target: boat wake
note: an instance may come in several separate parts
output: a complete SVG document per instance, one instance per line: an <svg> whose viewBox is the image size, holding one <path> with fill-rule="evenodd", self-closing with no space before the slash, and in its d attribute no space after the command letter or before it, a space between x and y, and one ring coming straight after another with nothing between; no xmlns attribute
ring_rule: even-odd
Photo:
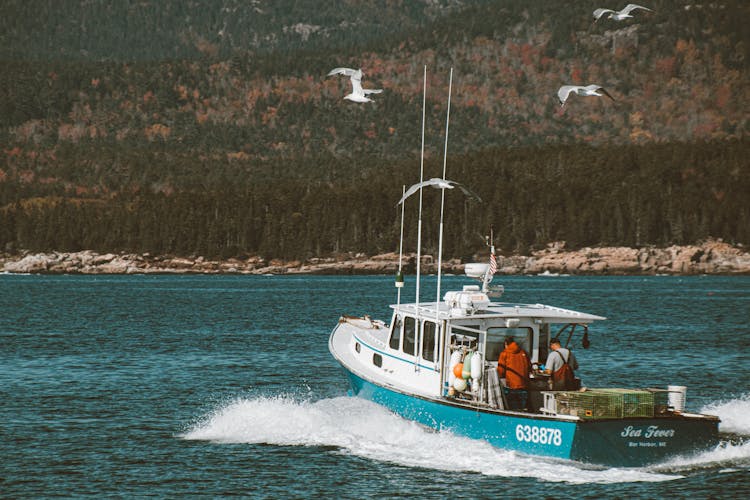
<svg viewBox="0 0 750 500"><path fill-rule="evenodd" d="M721 441L714 449L688 456L677 457L653 469L665 472L678 472L687 470L706 469L718 469L721 473L750 471L750 419L746 418L750 410L750 394L745 394L738 398L709 404L701 409L700 413L710 414L719 416L721 420L719 428Z"/></svg>
<svg viewBox="0 0 750 500"><path fill-rule="evenodd" d="M704 411L718 415L724 420L722 431L729 430L740 438L727 440L715 449L692 456L677 457L664 464L643 468L605 468L540 457L532 457L495 448L483 441L464 438L448 432L433 432L411 421L400 418L378 405L359 398L339 397L315 401L301 400L291 396L271 397L239 398L215 410L181 436L189 440L204 440L221 443L269 444L283 446L312 446L335 447L338 452L409 467L421 467L442 470L470 472L503 477L528 477L550 482L591 483L656 482L678 479L687 473L703 469L718 469L722 472L743 471L750 469L750 440L741 437L750 435L750 424L740 416L750 409L750 396L714 405ZM462 450L454 454L449 450Z"/></svg>
<svg viewBox="0 0 750 500"><path fill-rule="evenodd" d="M747 417L750 412L750 394L744 394L738 398L725 401L716 402L703 407L700 412L719 416L721 420L719 429L721 433L733 434L750 438L750 421Z"/></svg>

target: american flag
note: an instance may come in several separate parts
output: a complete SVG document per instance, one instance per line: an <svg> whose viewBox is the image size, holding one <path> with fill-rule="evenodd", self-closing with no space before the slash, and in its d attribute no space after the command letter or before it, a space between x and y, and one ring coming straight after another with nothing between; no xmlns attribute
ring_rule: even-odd
<svg viewBox="0 0 750 500"><path fill-rule="evenodd" d="M494 254L494 248L490 255L489 269L488 272L490 276L494 275L495 274L497 269L497 265L496 258Z"/></svg>

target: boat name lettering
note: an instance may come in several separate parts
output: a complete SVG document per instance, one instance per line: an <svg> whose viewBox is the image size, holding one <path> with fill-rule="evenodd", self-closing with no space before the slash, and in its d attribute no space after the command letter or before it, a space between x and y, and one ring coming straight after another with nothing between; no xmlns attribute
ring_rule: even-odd
<svg viewBox="0 0 750 500"><path fill-rule="evenodd" d="M562 443L562 434L560 429L551 428L526 425L516 425L516 436L519 441L524 442L528 442L544 444L550 444L556 446L560 446Z"/></svg>
<svg viewBox="0 0 750 500"><path fill-rule="evenodd" d="M653 425L645 428L640 427L628 426L624 428L621 434L622 437L634 437L653 438L674 437L675 433L674 429L660 429L659 426Z"/></svg>

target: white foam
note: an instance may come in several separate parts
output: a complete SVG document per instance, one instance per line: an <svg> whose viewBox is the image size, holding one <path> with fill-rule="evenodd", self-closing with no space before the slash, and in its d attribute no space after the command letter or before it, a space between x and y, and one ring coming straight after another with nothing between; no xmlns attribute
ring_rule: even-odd
<svg viewBox="0 0 750 500"><path fill-rule="evenodd" d="M655 470L664 470L677 471L685 469L729 467L720 471L721 472L750 469L750 440L746 438L750 435L750 420L747 416L750 411L750 394L744 394L738 398L711 403L703 407L699 413L717 415L721 420L719 428L720 433L736 435L733 437L727 436L713 449L690 455L676 457L656 467Z"/></svg>
<svg viewBox="0 0 750 500"><path fill-rule="evenodd" d="M750 418L747 417L750 415L750 394L744 394L740 398L712 403L702 408L701 413L705 413L719 416L721 420L720 427L720 432L727 433L731 433L743 436L750 436Z"/></svg>
<svg viewBox="0 0 750 500"><path fill-rule="evenodd" d="M296 401L290 397L280 396L267 398L238 399L218 409L182 436L186 439L211 441L222 443L261 443L277 445L318 446L334 446L344 453L405 466L430 468L439 470L472 472L501 477L529 477L551 482L590 483L655 482L677 479L683 476L647 470L619 468L591 468L572 462L526 456L496 448L484 441L465 438L446 432L432 432L410 421L402 419L378 405L359 398L341 397L314 401Z"/></svg>
<svg viewBox="0 0 750 500"><path fill-rule="evenodd" d="M715 468L719 466L726 467L731 465L740 467L746 470L750 467L750 441L740 443L722 442L717 445L714 449L687 456L682 456L676 457L654 468L654 470L660 470L677 471L685 469Z"/></svg>

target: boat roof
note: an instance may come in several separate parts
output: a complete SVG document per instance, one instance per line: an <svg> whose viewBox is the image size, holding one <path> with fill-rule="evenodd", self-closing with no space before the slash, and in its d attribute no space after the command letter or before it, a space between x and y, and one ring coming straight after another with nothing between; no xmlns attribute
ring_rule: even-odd
<svg viewBox="0 0 750 500"><path fill-rule="evenodd" d="M400 304L391 305L391 307L410 315L429 316L437 317L441 320L475 319L510 318L530 318L542 320L546 323L589 323L599 320L605 320L605 317L595 315L558 307L541 304L531 304L496 302L492 302L474 311L458 310L443 302L427 302L418 304L418 312L416 303Z"/></svg>

